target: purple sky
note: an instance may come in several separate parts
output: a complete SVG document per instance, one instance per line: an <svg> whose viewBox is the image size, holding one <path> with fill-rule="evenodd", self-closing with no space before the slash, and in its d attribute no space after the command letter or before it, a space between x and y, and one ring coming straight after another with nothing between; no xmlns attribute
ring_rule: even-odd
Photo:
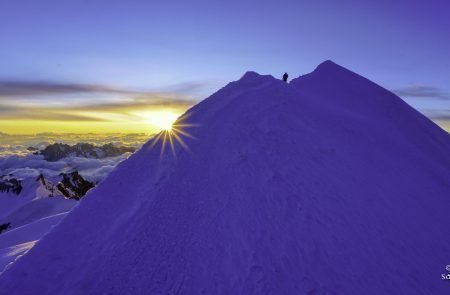
<svg viewBox="0 0 450 295"><path fill-rule="evenodd" d="M228 81L235 80L248 70L279 76L286 71L293 77L309 72L323 60L329 59L363 75L400 95L434 120L450 121L450 5L445 1L347 1L175 1L122 1L5 0L0 2L0 104L11 102L11 96L3 93L10 83L38 84L45 81L45 88L53 84L100 85L114 88L176 93L180 96L197 99L203 98ZM74 103L78 99L59 95L52 97L62 104L61 97ZM96 98L95 90L89 97ZM99 96L99 100L109 99Z"/></svg>

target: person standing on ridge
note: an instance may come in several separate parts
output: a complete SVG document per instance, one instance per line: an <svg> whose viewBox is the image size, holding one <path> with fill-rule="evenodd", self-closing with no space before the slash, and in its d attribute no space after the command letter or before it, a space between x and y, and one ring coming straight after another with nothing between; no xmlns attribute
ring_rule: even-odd
<svg viewBox="0 0 450 295"><path fill-rule="evenodd" d="M283 76L283 81L286 82L287 82L288 76L289 75L285 72Z"/></svg>

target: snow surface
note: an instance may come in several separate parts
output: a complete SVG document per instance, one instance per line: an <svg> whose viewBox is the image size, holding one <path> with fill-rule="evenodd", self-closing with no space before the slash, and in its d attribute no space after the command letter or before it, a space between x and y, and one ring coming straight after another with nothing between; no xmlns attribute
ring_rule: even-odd
<svg viewBox="0 0 450 295"><path fill-rule="evenodd" d="M34 244L55 226L59 222L63 219L68 212L47 217L22 226L15 228L0 235L0 273L10 264L34 246Z"/></svg>
<svg viewBox="0 0 450 295"><path fill-rule="evenodd" d="M35 240L33 241L28 242L21 244L15 244L6 248L0 248L0 275L4 269L9 266L13 264L15 260L19 258L23 255L30 249L33 247L36 242Z"/></svg>
<svg viewBox="0 0 450 295"><path fill-rule="evenodd" d="M5 294L450 294L450 283L440 280L446 264L450 264L450 240L448 215L450 211L450 138L444 131L393 94L371 82L327 60L310 74L295 79L288 84L274 78L249 72L189 110L182 122L196 125L183 129L195 138L183 137L190 151L175 143L176 157L168 150L160 156L161 142L153 146L151 140L127 160L123 162L48 234L0 276L0 290Z"/></svg>
<svg viewBox="0 0 450 295"><path fill-rule="evenodd" d="M65 199L62 195L53 197L47 197L51 192L39 181L34 177L30 177L22 180L22 185L23 189L19 195L12 193L0 193L0 224L10 223L10 227L5 231L0 234L0 273L28 250L69 212L72 208L79 203L75 200ZM47 184L52 181L46 179Z"/></svg>
<svg viewBox="0 0 450 295"><path fill-rule="evenodd" d="M69 212L72 208L78 204L77 200L70 199L72 200L66 199L62 196L55 197L51 197L39 198L31 201L18 208L12 212L8 215L0 219L0 221L5 222L10 222L14 228L30 223L43 218L63 213Z"/></svg>
<svg viewBox="0 0 450 295"><path fill-rule="evenodd" d="M75 200L70 200L66 199L62 196L52 197L48 197L48 193L40 182L33 179L26 179L23 183L24 188L20 195L10 194L1 194L0 203L0 224L10 223L10 228L0 234L0 274L6 266L13 262L27 251L42 237L68 213L72 208L79 203ZM44 194L40 195L41 191Z"/></svg>

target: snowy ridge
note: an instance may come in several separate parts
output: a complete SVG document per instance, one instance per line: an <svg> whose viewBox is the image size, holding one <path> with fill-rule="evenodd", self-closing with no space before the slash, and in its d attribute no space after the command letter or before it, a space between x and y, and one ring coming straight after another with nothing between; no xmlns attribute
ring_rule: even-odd
<svg viewBox="0 0 450 295"><path fill-rule="evenodd" d="M5 233L0 236L0 274L8 267L12 265L14 261L18 259L30 249L42 237L68 213L66 212L43 218L33 222L13 229Z"/></svg>
<svg viewBox="0 0 450 295"><path fill-rule="evenodd" d="M450 138L445 132L385 89L331 62L325 62L314 71L287 84L272 77L249 72L190 109L181 121L198 126L184 130L195 138L183 137L190 151L176 143L176 158L168 151L161 156L161 142L154 145L152 139L128 159L123 162L48 234L0 276L0 290L6 294L447 294L450 285L440 279L450 256L450 235L446 235L450 202Z"/></svg>

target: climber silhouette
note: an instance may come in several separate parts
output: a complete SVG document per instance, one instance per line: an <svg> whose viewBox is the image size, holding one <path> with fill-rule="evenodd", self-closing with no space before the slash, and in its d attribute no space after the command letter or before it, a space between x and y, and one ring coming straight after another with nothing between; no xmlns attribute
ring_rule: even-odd
<svg viewBox="0 0 450 295"><path fill-rule="evenodd" d="M8 223L7 223L0 225L0 233L1 233L9 228L11 224L9 221Z"/></svg>
<svg viewBox="0 0 450 295"><path fill-rule="evenodd" d="M289 75L285 72L283 76L283 81L286 82L287 82L288 76Z"/></svg>

